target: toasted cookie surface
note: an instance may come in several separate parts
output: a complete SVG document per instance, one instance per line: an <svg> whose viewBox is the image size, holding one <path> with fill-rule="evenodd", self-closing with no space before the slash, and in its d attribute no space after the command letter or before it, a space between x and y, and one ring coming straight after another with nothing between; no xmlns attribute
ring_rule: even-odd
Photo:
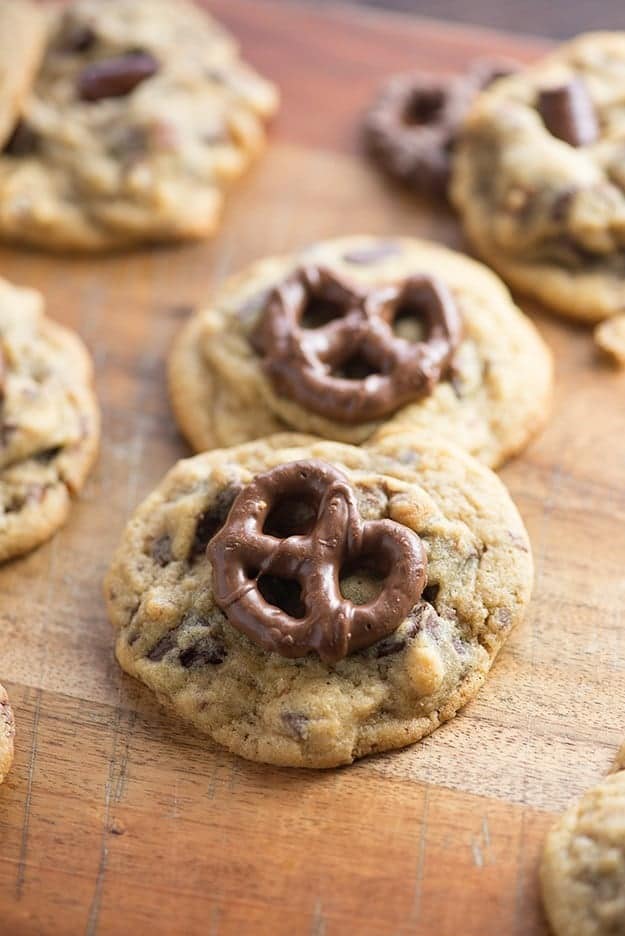
<svg viewBox="0 0 625 936"><path fill-rule="evenodd" d="M480 95L467 118L453 164L452 197L462 215L468 235L479 252L508 282L569 317L595 321L625 311L625 179L622 156L625 139L625 124L622 117L625 73L625 33L598 33L581 36L530 68L496 83Z"/></svg>
<svg viewBox="0 0 625 936"><path fill-rule="evenodd" d="M532 559L525 529L509 496L496 476L457 447L410 431L362 448L283 433L234 448L206 453L179 463L139 508L127 527L104 586L109 613L117 634L116 654L122 667L149 687L166 706L228 748L249 759L290 766L331 767L377 751L400 747L422 738L450 718L477 693L508 633L522 617L531 591ZM216 603L212 565L206 554L207 545L224 525L234 500L259 473L310 458L341 470L352 487L362 521L390 520L418 535L427 553L427 585L423 594L392 634L334 663L325 663L313 653L293 660L264 649L240 632ZM379 583L373 569L341 573L341 591L358 605Z"/></svg>
<svg viewBox="0 0 625 936"><path fill-rule="evenodd" d="M14 750L15 722L13 714L6 691L0 684L0 783L3 782L13 762Z"/></svg>
<svg viewBox="0 0 625 936"><path fill-rule="evenodd" d="M615 772L573 805L556 824L548 835L541 866L541 878L544 903L550 923L556 936L617 936L625 931L625 763L624 750L617 761Z"/></svg>
<svg viewBox="0 0 625 936"><path fill-rule="evenodd" d="M552 385L551 355L529 320L521 313L498 278L480 264L440 246L416 240L355 237L321 243L293 255L262 260L227 282L212 299L210 305L192 317L181 333L170 358L169 375L172 404L182 430L197 450L235 444L287 428L357 445L395 428L419 428L437 433L460 445L492 467L522 448L549 417ZM461 320L461 339L454 352L451 365L429 393L402 404L382 418L348 424L315 412L276 388L251 340L272 291L302 267L327 271L347 285L365 293L393 288L413 277L433 277L450 292ZM399 315L393 325L409 347L415 336L400 330L403 321Z"/></svg>
<svg viewBox="0 0 625 936"><path fill-rule="evenodd" d="M19 115L13 136L0 156L0 236L9 241L52 249L105 249L146 241L162 241L199 237L212 233L217 226L227 185L244 171L265 144L264 121L277 109L277 90L242 62L233 39L199 7L185 0L79 0L55 14L44 59Z"/></svg>
<svg viewBox="0 0 625 936"><path fill-rule="evenodd" d="M2 405L0 413L0 561L22 554L49 538L65 521L70 509L72 496L81 490L96 456L99 439L99 412L92 385L92 366L87 351L76 335L45 317L42 296L35 291L17 288L0 279L0 386Z"/></svg>

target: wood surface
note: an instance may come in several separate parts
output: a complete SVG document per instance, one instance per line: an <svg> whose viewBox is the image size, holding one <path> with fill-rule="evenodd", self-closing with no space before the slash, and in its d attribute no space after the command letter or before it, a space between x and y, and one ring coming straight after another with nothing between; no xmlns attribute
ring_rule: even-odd
<svg viewBox="0 0 625 936"><path fill-rule="evenodd" d="M358 116L383 73L419 63L440 71L459 69L478 53L505 53L529 60L543 46L490 33L327 9L322 11L259 0L217 0L211 6L238 33L250 58L283 85L284 103L266 158L233 193L222 231L212 243L82 260L1 249L0 269L9 279L44 290L51 314L80 332L93 352L105 424L101 460L67 527L48 545L0 570L0 679L10 690L18 725L15 768L0 791L0 933L9 936L257 934L269 936L546 936L537 894L536 867L543 836L554 815L605 772L625 731L625 488L625 377L597 359L588 332L529 309L556 354L558 386L553 420L544 435L502 472L531 531L537 566L535 597L526 621L510 639L481 695L459 717L417 746L324 773L274 769L243 762L161 713L149 692L119 672L101 596L101 579L129 514L185 449L171 418L164 384L164 356L190 308L207 299L217 281L254 258L329 236L356 232L419 234L462 246L455 217L406 195L383 182L357 151Z"/></svg>

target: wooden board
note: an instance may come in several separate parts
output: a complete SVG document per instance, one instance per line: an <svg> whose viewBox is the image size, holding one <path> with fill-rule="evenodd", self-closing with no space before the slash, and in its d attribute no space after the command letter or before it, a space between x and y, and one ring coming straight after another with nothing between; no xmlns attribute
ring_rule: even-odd
<svg viewBox="0 0 625 936"><path fill-rule="evenodd" d="M554 418L545 434L502 472L529 526L538 565L535 598L527 620L512 636L480 697L455 720L418 746L326 773L271 769L238 760L161 714L148 692L121 674L112 656L112 636L101 601L101 578L129 513L185 449L170 416L164 382L164 357L189 308L207 299L218 280L254 258L324 237L355 232L422 234L458 246L463 242L454 216L403 196L379 178L356 151L358 116L384 73L413 65L453 71L478 54L505 53L528 59L540 51L540 43L389 16L248 0L217 0L211 6L239 33L249 57L282 84L285 101L267 157L233 194L223 229L214 243L83 260L0 250L0 270L12 280L45 290L52 315L81 332L95 356L105 435L99 465L67 527L48 546L0 570L0 678L11 692L18 723L16 767L0 791L0 932L9 936L160 934L360 936L545 936L537 897L536 862L545 830L563 805L604 773L625 731L625 488L625 378L598 362L588 332L531 311L556 354L558 385Z"/></svg>

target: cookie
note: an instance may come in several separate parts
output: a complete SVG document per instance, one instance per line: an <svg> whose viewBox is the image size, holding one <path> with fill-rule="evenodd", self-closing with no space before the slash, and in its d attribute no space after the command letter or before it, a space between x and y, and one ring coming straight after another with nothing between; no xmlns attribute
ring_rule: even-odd
<svg viewBox="0 0 625 936"><path fill-rule="evenodd" d="M199 7L185 0L79 0L55 13L43 62L11 138L0 156L0 237L9 242L51 249L98 250L135 244L203 237L216 231L228 185L245 171L265 146L265 122L277 108L277 90L242 62L233 39Z"/></svg>
<svg viewBox="0 0 625 936"><path fill-rule="evenodd" d="M452 198L462 216L466 231L476 249L509 283L566 316L593 322L625 311L625 173L623 166L625 127L622 117L622 87L625 76L625 33L598 33L580 36L530 68L496 83L478 97L465 123L453 163Z"/></svg>
<svg viewBox="0 0 625 936"><path fill-rule="evenodd" d="M555 936L616 936L625 932L625 760L617 761L616 771L572 806L549 832L542 859L541 880L544 905Z"/></svg>
<svg viewBox="0 0 625 936"><path fill-rule="evenodd" d="M522 448L548 418L552 383L551 355L534 328L513 303L503 284L482 265L440 246L412 239L384 239L361 236L320 243L289 256L264 259L228 281L213 298L210 306L195 314L181 331L169 361L170 396L179 425L196 450L233 445L285 429L310 432L328 439L357 445L395 428L418 428L439 433L494 467Z"/></svg>
<svg viewBox="0 0 625 936"><path fill-rule="evenodd" d="M47 31L47 16L41 8L28 0L5 0L0 6L0 149L4 146L14 131L25 100L33 84L44 53Z"/></svg>
<svg viewBox="0 0 625 936"><path fill-rule="evenodd" d="M625 366L625 315L621 315L605 320L596 327L594 333L595 342L598 348L608 356L616 364L620 366Z"/></svg>
<svg viewBox="0 0 625 936"><path fill-rule="evenodd" d="M0 279L0 562L25 553L49 538L67 519L72 499L81 489L96 457L99 438L99 413L92 386L92 366L87 352L79 338L45 316L42 296L35 291L17 288Z"/></svg>
<svg viewBox="0 0 625 936"><path fill-rule="evenodd" d="M14 746L15 726L13 714L6 691L0 684L0 783L2 783L10 769L13 762L14 752Z"/></svg>
<svg viewBox="0 0 625 936"><path fill-rule="evenodd" d="M365 118L364 127L365 144L372 155L387 173L421 194L446 198L451 172L451 162L458 135L465 117L476 95L495 80L513 72L517 66L505 60L476 61L464 75L439 77L423 73L402 74L394 76L387 82Z"/></svg>
<svg viewBox="0 0 625 936"><path fill-rule="evenodd" d="M116 653L123 670L145 683L165 706L230 750L246 758L284 766L333 767L371 753L405 746L424 737L450 718L477 693L511 629L521 620L532 590L532 560L527 534L505 488L494 474L456 446L422 433L406 432L361 448L293 434L280 434L233 448L205 453L178 463L135 513L124 534L104 585L108 611L117 634Z"/></svg>

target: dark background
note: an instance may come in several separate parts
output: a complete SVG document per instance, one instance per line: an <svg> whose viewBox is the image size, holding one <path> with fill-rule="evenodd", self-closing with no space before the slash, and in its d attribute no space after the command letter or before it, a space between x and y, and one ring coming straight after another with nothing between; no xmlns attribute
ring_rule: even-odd
<svg viewBox="0 0 625 936"><path fill-rule="evenodd" d="M566 38L581 32L593 29L625 29L625 0L348 0L353 5L391 9L458 22L475 24L499 29L557 38ZM321 4L333 0L320 0Z"/></svg>

